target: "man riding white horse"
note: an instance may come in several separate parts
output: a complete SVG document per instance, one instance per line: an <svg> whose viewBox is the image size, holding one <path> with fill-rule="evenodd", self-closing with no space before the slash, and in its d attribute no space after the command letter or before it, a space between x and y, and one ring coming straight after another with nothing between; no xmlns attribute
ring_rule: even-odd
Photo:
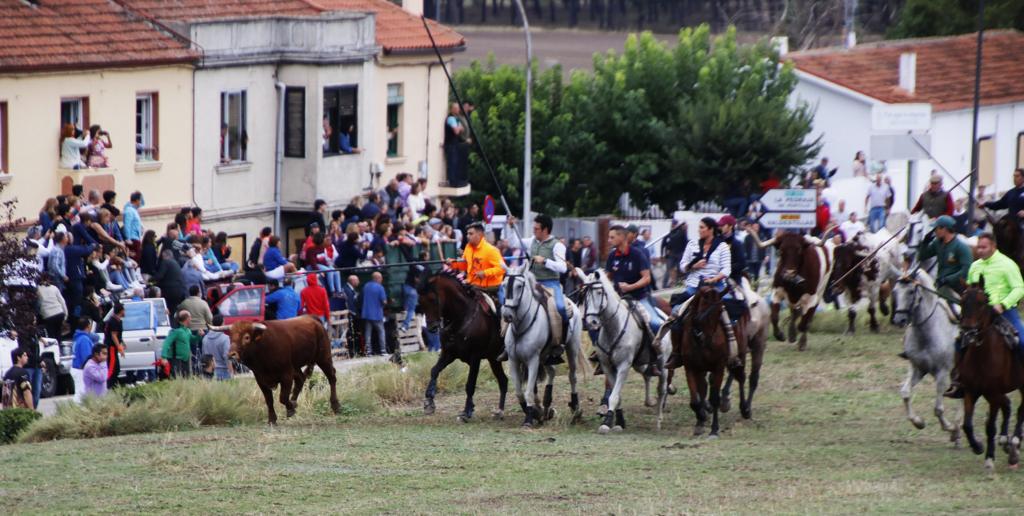
<svg viewBox="0 0 1024 516"><path fill-rule="evenodd" d="M533 225L533 237L524 240L524 244L529 246L531 259L529 269L536 279L537 283L549 290L554 300L557 311L560 317L560 322L552 325L554 345L549 359L546 365L555 365L565 362L561 357L564 350L564 329L568 327L569 320L567 315L560 275L567 272L566 249L565 245L551 234L553 223L552 217L541 214L536 216Z"/></svg>
<svg viewBox="0 0 1024 516"><path fill-rule="evenodd" d="M689 242L678 267L685 276L686 288L679 303L673 307L673 315L678 318L683 314L702 283L713 287L720 292L726 291L727 281L731 274L732 260L730 244L720 236L719 223L709 216L701 219L698 230L698 238ZM738 345L727 311L722 311L722 323L728 339L730 364L738 363ZM670 360L669 367L679 367L678 357L674 355ZM728 218L723 217L723 222L735 224L735 219L728 215Z"/></svg>
<svg viewBox="0 0 1024 516"><path fill-rule="evenodd" d="M605 268L609 278L622 297L632 300L646 312L648 323L653 334L651 338L653 344L653 335L657 335L664 321L664 314L655 307L650 296L650 286L652 282L650 263L645 254L630 245L626 228L620 225L614 225L609 230L608 240L613 249L608 256ZM656 365L658 349L656 345L651 345L650 365L646 373L656 376L661 374Z"/></svg>

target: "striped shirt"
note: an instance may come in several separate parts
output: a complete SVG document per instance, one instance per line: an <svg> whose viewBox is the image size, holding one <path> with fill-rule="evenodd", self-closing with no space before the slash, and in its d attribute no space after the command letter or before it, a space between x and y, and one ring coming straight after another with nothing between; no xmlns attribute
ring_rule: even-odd
<svg viewBox="0 0 1024 516"><path fill-rule="evenodd" d="M706 266L700 269L690 270L690 264L704 257L704 253L699 239L694 239L689 241L679 264L680 271L687 274L685 283L686 287L698 288L700 281L720 274L727 277L731 274L731 259L730 246L725 242L719 242L708 258Z"/></svg>

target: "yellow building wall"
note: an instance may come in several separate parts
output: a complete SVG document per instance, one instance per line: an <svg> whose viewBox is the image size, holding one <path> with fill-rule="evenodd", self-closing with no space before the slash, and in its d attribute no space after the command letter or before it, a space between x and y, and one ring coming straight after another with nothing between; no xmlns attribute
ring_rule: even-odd
<svg viewBox="0 0 1024 516"><path fill-rule="evenodd" d="M4 198L18 197L18 216L34 221L46 198L59 195L62 176L71 176L78 184L85 175L113 174L119 207L127 202L131 192L138 190L144 193L146 211L192 204L192 67L181 65L139 69L121 69L97 71L24 74L0 74L0 102L8 102L8 125L9 169L13 175L3 194ZM89 97L89 123L101 125L111 136L113 147L106 150L111 168L73 172L59 169L60 106L62 98ZM135 136L136 95L140 93L158 93L158 129L159 166L149 163L136 167Z"/></svg>

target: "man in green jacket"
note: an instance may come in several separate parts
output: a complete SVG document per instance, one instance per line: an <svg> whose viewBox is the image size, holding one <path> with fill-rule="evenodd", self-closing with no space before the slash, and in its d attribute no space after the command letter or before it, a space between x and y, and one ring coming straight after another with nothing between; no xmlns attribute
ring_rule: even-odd
<svg viewBox="0 0 1024 516"><path fill-rule="evenodd" d="M979 257L971 266L968 275L968 284L978 284L984 276L984 289L992 308L1016 328L1020 348L1024 348L1024 327L1016 306L1024 296L1024 280L1019 267L1014 261L997 250L994 236L990 233L984 233L978 237L976 251ZM946 395L952 397L962 396L962 391L955 380ZM957 359L961 353L958 339Z"/></svg>
<svg viewBox="0 0 1024 516"><path fill-rule="evenodd" d="M955 220L946 214L937 218L933 225L935 237L926 245L919 248L918 255L918 261L922 263L929 258L935 257L937 267L935 287L944 294L949 295L953 293L960 294L963 289L963 282L967 280L973 257L970 248L958 238L954 230Z"/></svg>
<svg viewBox="0 0 1024 516"><path fill-rule="evenodd" d="M185 377L190 376L191 345L193 334L189 327L191 320L191 316L187 310L180 310L177 315L178 327L170 332L164 342L162 350L162 357L170 362L172 378Z"/></svg>

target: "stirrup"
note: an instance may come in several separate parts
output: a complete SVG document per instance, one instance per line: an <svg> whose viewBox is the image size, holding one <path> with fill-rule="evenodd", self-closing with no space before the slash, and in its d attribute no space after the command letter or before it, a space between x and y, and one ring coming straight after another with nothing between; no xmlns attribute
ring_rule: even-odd
<svg viewBox="0 0 1024 516"><path fill-rule="evenodd" d="M506 351L502 351L495 359L499 362L504 362L508 361L508 355Z"/></svg>
<svg viewBox="0 0 1024 516"><path fill-rule="evenodd" d="M947 389L943 394L943 397L954 399L960 399L964 398L964 392L962 387L958 382L953 382Z"/></svg>

